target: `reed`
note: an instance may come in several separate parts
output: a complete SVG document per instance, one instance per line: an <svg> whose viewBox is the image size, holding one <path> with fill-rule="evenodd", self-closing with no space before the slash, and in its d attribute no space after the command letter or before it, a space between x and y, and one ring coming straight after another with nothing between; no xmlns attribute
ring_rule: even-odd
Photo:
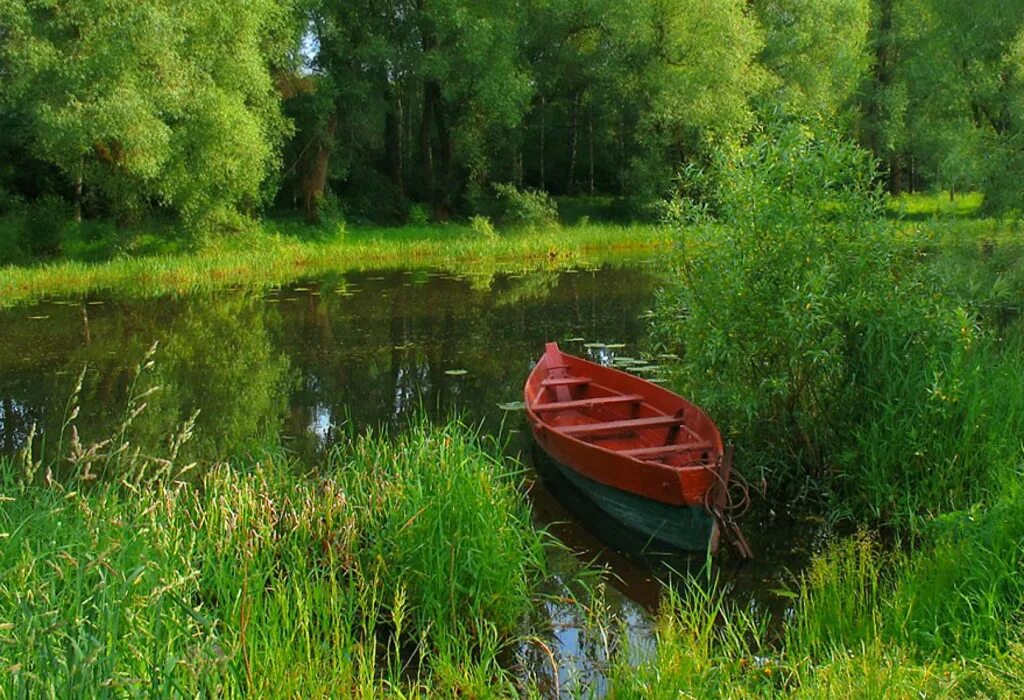
<svg viewBox="0 0 1024 700"><path fill-rule="evenodd" d="M0 462L0 529L4 542L0 554L0 695L78 697L115 695L256 697L349 696L353 697L512 694L513 682L498 658L520 633L543 569L544 540L530 525L516 466L506 462L473 431L454 423L434 429L420 424L393 440L377 434L349 440L317 473L301 474L290 460L270 458L243 471L216 464L193 482L169 460L142 463L124 451L119 471L96 476L114 465L111 446L72 454L76 476L60 483L28 454Z"/></svg>
<svg viewBox="0 0 1024 700"><path fill-rule="evenodd" d="M609 676L609 695L618 698L921 698L1020 697L1024 691L1020 662L1024 655L1024 623L1019 614L1024 605L1024 581L1019 573L1024 562L1024 503L1020 486L1014 486L989 510L978 509L940 520L909 554L885 550L865 532L835 542L817 556L808 570L794 579L793 606L776 634L764 616L753 614L725 598L728 594L697 579L684 580L678 592L669 590L657 619L657 641L653 653L643 654L625 644L616 650Z"/></svg>

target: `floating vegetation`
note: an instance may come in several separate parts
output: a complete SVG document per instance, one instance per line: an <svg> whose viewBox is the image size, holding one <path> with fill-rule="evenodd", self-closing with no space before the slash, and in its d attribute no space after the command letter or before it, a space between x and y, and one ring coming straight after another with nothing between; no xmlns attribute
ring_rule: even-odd
<svg viewBox="0 0 1024 700"><path fill-rule="evenodd" d="M453 376L462 376L468 374L468 370L462 369L451 369L444 372L446 375Z"/></svg>
<svg viewBox="0 0 1024 700"><path fill-rule="evenodd" d="M511 402L497 403L498 408L505 411L519 411L525 409L525 403L522 401L515 401Z"/></svg>

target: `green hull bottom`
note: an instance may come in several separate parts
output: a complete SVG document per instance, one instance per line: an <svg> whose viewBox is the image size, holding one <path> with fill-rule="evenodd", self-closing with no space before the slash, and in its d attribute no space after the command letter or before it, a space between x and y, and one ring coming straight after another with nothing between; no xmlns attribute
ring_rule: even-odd
<svg viewBox="0 0 1024 700"><path fill-rule="evenodd" d="M551 459L563 475L602 510L620 522L654 539L688 551L707 551L712 544L712 538L717 528L715 521L702 506L675 506L652 500L596 482Z"/></svg>

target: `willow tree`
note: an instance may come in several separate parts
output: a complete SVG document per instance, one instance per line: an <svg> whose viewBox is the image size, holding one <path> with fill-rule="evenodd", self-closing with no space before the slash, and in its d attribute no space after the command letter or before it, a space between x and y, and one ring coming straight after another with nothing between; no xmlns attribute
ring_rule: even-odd
<svg viewBox="0 0 1024 700"><path fill-rule="evenodd" d="M629 167L623 174L628 189L637 195L648 198L664 194L678 169L687 162L703 162L719 143L739 137L753 122L750 98L762 88L767 75L756 59L765 38L744 0L722 0L711 13L702 0L647 0L627 6L618 3L610 17L615 51L621 55L621 64L627 68L618 75L619 100L626 112L623 119L630 129L635 148Z"/></svg>
<svg viewBox="0 0 1024 700"><path fill-rule="evenodd" d="M278 165L278 146L288 129L279 108L271 70L286 54L290 22L287 5L273 0L226 0L212 4L190 0L81 0L70 4L45 0L6 0L0 7L0 64L5 74L0 86L0 110L18 116L20 139L34 157L55 167L65 177L78 207L84 197L124 221L151 204L166 206L195 227L229 221L238 213L252 210L264 200L263 184Z"/></svg>
<svg viewBox="0 0 1024 700"><path fill-rule="evenodd" d="M754 4L755 13L766 33L765 45L759 60L773 75L767 95L791 112L802 116L817 117L831 123L841 122L848 126L855 114L860 101L860 92L874 59L871 49L873 12L870 0L757 0Z"/></svg>

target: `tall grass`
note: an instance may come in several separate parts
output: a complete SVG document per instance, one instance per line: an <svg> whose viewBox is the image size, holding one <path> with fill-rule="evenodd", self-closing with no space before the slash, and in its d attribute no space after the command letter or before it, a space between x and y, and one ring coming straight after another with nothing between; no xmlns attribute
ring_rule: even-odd
<svg viewBox="0 0 1024 700"><path fill-rule="evenodd" d="M981 210L985 196L980 192L952 193L944 192L919 192L903 193L891 199L888 207L889 212L902 218L918 219L960 217L969 217L977 215Z"/></svg>
<svg viewBox="0 0 1024 700"><path fill-rule="evenodd" d="M0 696L82 697L114 695L252 697L481 695L513 693L513 683L498 658L519 633L544 566L542 536L531 528L515 467L494 455L473 432L455 423L439 428L417 427L393 440L380 436L357 437L337 449L320 472L302 475L288 460L270 459L242 472L220 464L192 483L166 461L158 472L124 467L123 478L93 479L98 470L77 458L76 477L61 483L28 457L0 462L0 636Z"/></svg>
<svg viewBox="0 0 1024 700"><path fill-rule="evenodd" d="M991 510L976 509L938 522L911 555L883 549L866 532L836 542L816 558L809 569L794 580L793 606L778 637L766 633L769 621L727 601L724 593L691 580L679 593L669 592L658 618L656 653L641 658L628 645L617 650L609 677L610 696L626 698L690 697L713 698L929 698L1020 697L1024 692L1024 674L1019 663L1024 657L1024 575L1024 494L1019 484L1010 488Z"/></svg>

